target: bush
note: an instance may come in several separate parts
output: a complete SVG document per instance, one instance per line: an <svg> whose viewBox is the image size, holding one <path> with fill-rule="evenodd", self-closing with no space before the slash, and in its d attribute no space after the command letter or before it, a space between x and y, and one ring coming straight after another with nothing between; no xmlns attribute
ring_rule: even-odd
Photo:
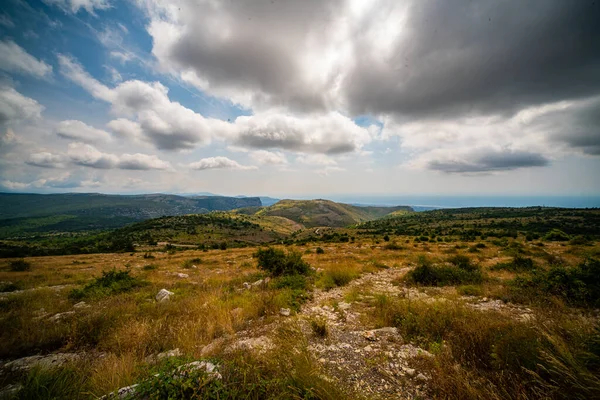
<svg viewBox="0 0 600 400"><path fill-rule="evenodd" d="M188 269L192 267L192 266L196 264L199 264L203 261L199 258L195 258L186 260L182 263L182 267Z"/></svg>
<svg viewBox="0 0 600 400"><path fill-rule="evenodd" d="M464 285L466 286L461 286L457 288L457 292L462 295L465 296L481 296L483 292L482 288L480 286L470 285Z"/></svg>
<svg viewBox="0 0 600 400"><path fill-rule="evenodd" d="M23 259L18 259L20 260L14 260L9 263L10 269L10 270L14 272L18 272L29 271L31 268L31 264Z"/></svg>
<svg viewBox="0 0 600 400"><path fill-rule="evenodd" d="M146 271L153 270L159 269L158 268L158 266L154 264L146 264L148 265L144 265L142 269Z"/></svg>
<svg viewBox="0 0 600 400"><path fill-rule="evenodd" d="M383 248L387 250L402 250L403 248L404 247L400 245L395 242L389 242L391 243L387 243Z"/></svg>
<svg viewBox="0 0 600 400"><path fill-rule="evenodd" d="M293 251L289 251L287 254L282 250L269 247L269 248L260 249L252 255L258 260L258 268L269 272L272 276L291 275L307 275L310 270L309 264L302 260L302 256L300 253Z"/></svg>
<svg viewBox="0 0 600 400"><path fill-rule="evenodd" d="M289 288L295 290L304 290L308 289L309 285L307 278L303 275L283 275L273 280L273 287L277 289L285 288Z"/></svg>
<svg viewBox="0 0 600 400"><path fill-rule="evenodd" d="M418 266L407 274L407 278L409 282L431 286L442 286L471 283L481 283L483 279L481 271L479 267L471 264L468 257L458 255L450 259L450 265L434 265L431 261L424 257L419 258Z"/></svg>
<svg viewBox="0 0 600 400"><path fill-rule="evenodd" d="M514 257L513 256L513 260L507 263L499 263L490 268L493 270L505 270L513 272L521 272L530 271L535 269L535 265L532 259L524 257L518 255Z"/></svg>
<svg viewBox="0 0 600 400"><path fill-rule="evenodd" d="M575 267L565 267L558 265L552 266L548 271L536 270L528 277L517 277L510 283L511 295L515 296L515 301L536 302L544 301L549 296L561 298L571 305L589 307L600 307L600 261L595 259L589 259Z"/></svg>
<svg viewBox="0 0 600 400"><path fill-rule="evenodd" d="M317 247L316 250L316 254L324 254L325 252L321 247Z"/></svg>
<svg viewBox="0 0 600 400"><path fill-rule="evenodd" d="M102 276L91 282L81 289L74 289L70 292L69 297L76 300L87 297L102 297L114 294L128 291L143 284L141 280L130 275L130 271L126 270L117 271L114 267L111 271L102 271Z"/></svg>
<svg viewBox="0 0 600 400"><path fill-rule="evenodd" d="M339 287L347 285L347 284L358 276L358 273L355 271L342 268L338 268L330 269L325 271L317 283L317 285L325 290L329 290L335 287Z"/></svg>
<svg viewBox="0 0 600 400"><path fill-rule="evenodd" d="M544 236L544 239L550 241L566 241L570 240L570 236L564 232L558 229L553 229Z"/></svg>
<svg viewBox="0 0 600 400"><path fill-rule="evenodd" d="M389 234L388 236L387 234L383 237L384 241L389 242L390 240Z"/></svg>

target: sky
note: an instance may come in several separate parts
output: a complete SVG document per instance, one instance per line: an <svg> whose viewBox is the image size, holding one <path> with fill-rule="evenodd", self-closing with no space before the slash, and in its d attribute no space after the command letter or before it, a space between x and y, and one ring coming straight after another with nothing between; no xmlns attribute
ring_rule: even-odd
<svg viewBox="0 0 600 400"><path fill-rule="evenodd" d="M566 1L562 0L390 0L370 1L348 0L130 0L4 0L0 5L0 191L15 192L195 193L289 196L360 194L385 195L548 195L579 196L600 195L600 2L595 0Z"/></svg>

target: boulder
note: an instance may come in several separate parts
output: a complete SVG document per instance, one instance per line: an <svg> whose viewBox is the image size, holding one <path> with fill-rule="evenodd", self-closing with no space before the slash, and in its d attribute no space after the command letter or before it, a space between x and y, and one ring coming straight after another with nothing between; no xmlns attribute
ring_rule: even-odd
<svg viewBox="0 0 600 400"><path fill-rule="evenodd" d="M292 311L288 308L281 308L280 311L280 315L285 316L290 316L291 312Z"/></svg>
<svg viewBox="0 0 600 400"><path fill-rule="evenodd" d="M184 273L178 273L176 274L178 278L189 278L189 275Z"/></svg>
<svg viewBox="0 0 600 400"><path fill-rule="evenodd" d="M167 290L163 288L163 289L160 290L155 297L156 301L161 302L168 300L174 293Z"/></svg>

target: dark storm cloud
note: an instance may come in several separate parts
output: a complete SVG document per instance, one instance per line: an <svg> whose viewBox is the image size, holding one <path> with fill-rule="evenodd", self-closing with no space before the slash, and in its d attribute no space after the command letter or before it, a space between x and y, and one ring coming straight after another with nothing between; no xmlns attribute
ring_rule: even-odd
<svg viewBox="0 0 600 400"><path fill-rule="evenodd" d="M600 2L588 1L534 0L525 2L518 0L501 1L493 0L474 1L458 0L441 1L415 0L408 9L407 21L390 54L384 55L372 50L373 44L359 33L355 45L355 64L345 80L345 91L351 110L355 113L389 113L399 115L450 115L454 113L509 113L529 105L600 94Z"/></svg>
<svg viewBox="0 0 600 400"><path fill-rule="evenodd" d="M426 163L427 169L449 173L476 173L501 171L532 167L541 167L549 164L549 160L543 155L524 151L508 150L510 149L497 150L483 149L485 150L475 151L463 157L445 160L431 160Z"/></svg>

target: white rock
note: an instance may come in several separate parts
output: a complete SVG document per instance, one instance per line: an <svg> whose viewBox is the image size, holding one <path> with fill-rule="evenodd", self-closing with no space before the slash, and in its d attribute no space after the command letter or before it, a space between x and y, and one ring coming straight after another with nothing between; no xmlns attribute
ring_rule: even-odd
<svg viewBox="0 0 600 400"><path fill-rule="evenodd" d="M58 313L49 318L50 321L57 322L67 317L74 315L76 313L73 311L66 311L68 312Z"/></svg>
<svg viewBox="0 0 600 400"><path fill-rule="evenodd" d="M82 309L89 308L92 307L83 301L78 303L77 303L72 307L76 309Z"/></svg>
<svg viewBox="0 0 600 400"><path fill-rule="evenodd" d="M289 316L291 314L291 310L288 308L281 308L280 311L280 315L285 316Z"/></svg>
<svg viewBox="0 0 600 400"><path fill-rule="evenodd" d="M255 287L259 286L263 284L263 280L261 280L263 279L259 280L253 283L252 286Z"/></svg>
<svg viewBox="0 0 600 400"><path fill-rule="evenodd" d="M167 290L163 288L163 289L160 290L155 297L156 301L161 302L168 300L174 293Z"/></svg>
<svg viewBox="0 0 600 400"><path fill-rule="evenodd" d="M184 273L177 273L177 277L182 278L189 278L189 275Z"/></svg>
<svg viewBox="0 0 600 400"><path fill-rule="evenodd" d="M192 269L196 269L199 268L195 265L192 265L191 267Z"/></svg>
<svg viewBox="0 0 600 400"><path fill-rule="evenodd" d="M75 353L57 353L44 356L37 355L25 357L8 362L3 367L7 369L22 371L26 371L34 367L51 368L60 366L67 362L75 360L79 358L79 355Z"/></svg>
<svg viewBox="0 0 600 400"><path fill-rule="evenodd" d="M351 306L351 304L346 302L342 302L344 301L338 303L338 308L342 310L346 310L350 308Z"/></svg>
<svg viewBox="0 0 600 400"><path fill-rule="evenodd" d="M251 289L252 287L252 285L248 282L244 282L243 285L244 288L247 289Z"/></svg>

